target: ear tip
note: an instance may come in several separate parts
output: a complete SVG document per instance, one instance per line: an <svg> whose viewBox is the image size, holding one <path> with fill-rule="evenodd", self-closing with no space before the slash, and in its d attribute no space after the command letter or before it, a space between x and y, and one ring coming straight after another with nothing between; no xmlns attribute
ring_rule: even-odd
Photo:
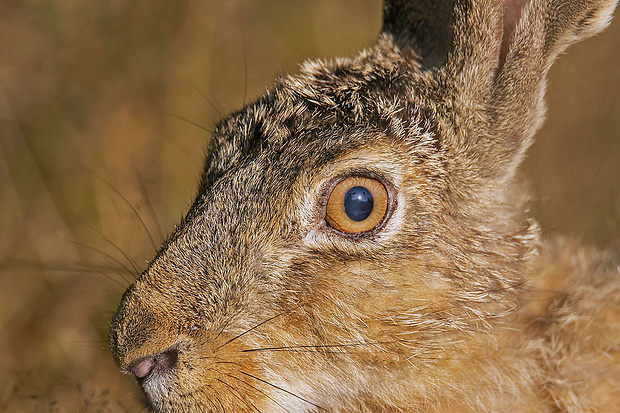
<svg viewBox="0 0 620 413"><path fill-rule="evenodd" d="M618 0L605 0L598 2L600 7L595 7L588 13L586 17L579 22L577 29L577 35L580 38L585 38L596 35L604 30L611 23L616 8L618 4Z"/></svg>

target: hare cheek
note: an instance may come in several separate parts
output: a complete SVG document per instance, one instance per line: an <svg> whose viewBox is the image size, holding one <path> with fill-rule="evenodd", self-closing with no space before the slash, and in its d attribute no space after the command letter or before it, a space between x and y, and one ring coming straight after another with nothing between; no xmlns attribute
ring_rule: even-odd
<svg viewBox="0 0 620 413"><path fill-rule="evenodd" d="M337 405L340 399L344 399L353 395L349 394L343 394L346 390L346 384L342 382L339 378L327 373L331 368L326 365L324 371L319 373L314 369L309 368L305 370L302 377L300 377L300 371L285 369L283 370L271 371L272 378L271 382L276 386L287 389L288 393L276 392L271 394L266 400L267 403L265 411L284 411L300 413L307 413L319 411L330 411L318 406L332 406ZM281 380L282 377L286 377L286 380Z"/></svg>

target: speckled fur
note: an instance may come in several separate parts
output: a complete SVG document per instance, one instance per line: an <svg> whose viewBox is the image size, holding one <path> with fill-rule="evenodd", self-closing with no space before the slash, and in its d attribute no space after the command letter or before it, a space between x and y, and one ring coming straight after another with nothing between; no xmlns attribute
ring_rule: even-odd
<svg viewBox="0 0 620 413"><path fill-rule="evenodd" d="M135 361L174 347L179 356L173 367L148 377L142 383L148 403L155 412L233 411L238 412L480 412L613 412L620 406L620 277L617 257L584 249L568 241L543 242L534 221L525 215L525 195L516 171L544 115L545 78L551 63L569 44L599 32L609 23L616 0L419 1L387 0L384 29L375 46L351 59L303 63L300 75L282 77L263 98L223 120L214 133L198 196L190 211L143 274L126 292L110 329L110 349L124 372ZM366 236L346 236L326 226L324 219L325 189L335 178L360 173L381 178L389 185L394 202L384 226Z"/></svg>

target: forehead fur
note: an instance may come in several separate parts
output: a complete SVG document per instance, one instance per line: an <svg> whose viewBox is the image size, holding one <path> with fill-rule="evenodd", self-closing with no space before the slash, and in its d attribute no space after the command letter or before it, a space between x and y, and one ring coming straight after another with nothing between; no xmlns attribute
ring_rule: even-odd
<svg viewBox="0 0 620 413"><path fill-rule="evenodd" d="M228 170L256 157L275 156L279 162L290 160L299 165L309 162L322 162L331 160L345 151L373 144L372 136L380 135L397 140L411 140L421 130L433 130L435 123L435 103L432 98L432 77L421 69L413 55L404 56L393 43L390 36L385 36L372 48L351 59L340 58L332 61L309 61L301 65L300 74L282 76L265 96L220 122L213 135L203 181L203 189Z"/></svg>

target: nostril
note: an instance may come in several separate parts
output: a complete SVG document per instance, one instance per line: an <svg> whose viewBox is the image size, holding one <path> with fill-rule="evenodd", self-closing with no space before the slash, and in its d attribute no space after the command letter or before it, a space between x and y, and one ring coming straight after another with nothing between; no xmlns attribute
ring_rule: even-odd
<svg viewBox="0 0 620 413"><path fill-rule="evenodd" d="M129 366L129 371L133 374L138 378L143 378L150 374L152 370L154 365L155 357L150 355L149 357L138 360Z"/></svg>
<svg viewBox="0 0 620 413"><path fill-rule="evenodd" d="M173 346L168 349L156 357L158 363L162 368L169 369L173 368L177 362L178 358L178 350L177 346Z"/></svg>
<svg viewBox="0 0 620 413"><path fill-rule="evenodd" d="M143 379L150 375L153 371L157 371L158 373L162 373L173 368L178 360L178 350L176 346L173 346L161 353L136 360L128 367L129 371L139 379Z"/></svg>

